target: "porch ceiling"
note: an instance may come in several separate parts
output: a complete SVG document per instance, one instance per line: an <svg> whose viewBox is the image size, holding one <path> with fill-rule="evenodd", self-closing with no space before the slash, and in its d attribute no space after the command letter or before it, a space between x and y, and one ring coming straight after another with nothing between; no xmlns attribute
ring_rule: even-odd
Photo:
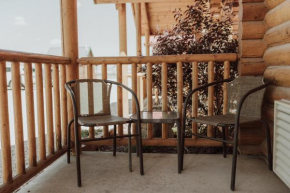
<svg viewBox="0 0 290 193"><path fill-rule="evenodd" d="M141 9L142 25L142 35L145 36L145 30L149 30L151 35L156 35L157 29L163 30L170 29L176 22L174 18L174 14L173 11L177 9L181 8L182 11L186 10L188 5L192 4L193 0L93 0L97 4L114 4L127 3L131 3L134 17L135 17L135 8L134 3L142 3L143 5ZM211 9L214 14L214 18L219 18L220 14L219 7L221 7L221 0L211 0ZM233 12L235 16L234 19L234 23L233 28L236 33L238 26L238 0L228 0L228 2L234 2Z"/></svg>
<svg viewBox="0 0 290 193"><path fill-rule="evenodd" d="M88 152L84 152L81 156L82 178L82 188L77 188L75 157L71 157L72 164L66 164L66 156L63 156L34 179L20 189L19 193L36 192L68 192L72 193L77 192L141 192L151 192L165 193L172 192L230 192L230 181L232 156L230 154L227 159L220 155L209 155L185 154L184 170L181 175L177 173L177 154L144 154L144 162L145 176L139 175L139 159L133 153L133 172L129 172L128 165L128 153L117 153L117 157L113 157L112 153ZM267 164L260 156L238 156L236 191L241 192L270 193L274 192L279 193L289 192L287 186L272 172L268 170Z"/></svg>

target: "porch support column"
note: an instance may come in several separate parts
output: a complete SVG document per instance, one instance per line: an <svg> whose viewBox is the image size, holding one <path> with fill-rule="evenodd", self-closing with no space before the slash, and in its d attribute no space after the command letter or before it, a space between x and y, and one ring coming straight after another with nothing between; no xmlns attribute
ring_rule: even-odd
<svg viewBox="0 0 290 193"><path fill-rule="evenodd" d="M136 54L137 56L141 56L142 52L142 50L141 43L142 43L141 38L141 5L140 3L136 3L135 6L136 22Z"/></svg>
<svg viewBox="0 0 290 193"><path fill-rule="evenodd" d="M126 4L116 4L116 7L118 11L119 19L119 55L122 56L127 56L127 34L126 13ZM127 116L129 113L128 96L128 92L120 87L119 86L119 91L117 91L122 93L120 96L118 93L118 97L119 97L117 101L118 105L118 116ZM116 70L121 70L121 72L116 72L119 76L118 78L117 76L118 82L124 83L122 84L127 85L128 85L128 76L127 78L128 71L127 73L128 66L126 65L120 64L121 66ZM118 133L122 135L123 129L123 125L119 125L118 128Z"/></svg>
<svg viewBox="0 0 290 193"><path fill-rule="evenodd" d="M142 45L141 34L141 3L135 3L135 13L136 23L135 21L136 27L136 56L141 56L142 54L142 50L141 43ZM137 75L137 93L136 93L140 103L140 107L142 111L143 107L143 98L141 98L142 94L141 93L141 80L140 82L141 77ZM141 72L142 64L137 64L137 71L138 73Z"/></svg>
<svg viewBox="0 0 290 193"><path fill-rule="evenodd" d="M62 36L62 46L63 56L68 57L70 58L71 62L70 64L66 66L66 81L75 80L73 79L78 79L78 75L79 73L77 60L78 58L78 36L77 13L77 0L61 0L61 14ZM72 103L71 99L69 95L67 95L68 101L67 99L68 118L69 122L73 117L73 110ZM74 131L72 127L72 133L72 140L74 143Z"/></svg>

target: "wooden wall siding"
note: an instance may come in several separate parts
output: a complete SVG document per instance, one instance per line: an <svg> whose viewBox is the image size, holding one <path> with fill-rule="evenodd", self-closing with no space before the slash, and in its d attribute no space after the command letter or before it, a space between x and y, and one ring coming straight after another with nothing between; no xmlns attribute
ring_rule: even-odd
<svg viewBox="0 0 290 193"><path fill-rule="evenodd" d="M267 65L263 58L264 53L267 49L267 45L263 39L267 29L266 25L264 23L264 19L269 9L265 6L264 0L239 0L239 34L238 32L239 40L239 54L240 58L238 67L239 75L244 76L251 76L262 75L267 67ZM240 154L261 154L262 152L260 146L264 139L265 135L259 123L246 127L240 128L239 149Z"/></svg>
<svg viewBox="0 0 290 193"><path fill-rule="evenodd" d="M284 2L286 0L265 0L265 2L264 2L267 7L269 8L267 9L272 9Z"/></svg>
<svg viewBox="0 0 290 193"><path fill-rule="evenodd" d="M266 67L266 63L264 62L263 57L264 53L268 46L264 43L263 38L266 31L266 26L263 21L265 16L267 13L268 9L264 3L264 0L239 0L239 45L239 53L240 57L239 66L238 70L240 75L244 76L245 75L262 75Z"/></svg>
<svg viewBox="0 0 290 193"><path fill-rule="evenodd" d="M271 129L273 129L273 115L274 117L273 105L275 100L287 99L290 100L290 80L289 76L290 72L290 11L290 0L265 0L265 4L269 10L265 17L264 22L267 28L265 35L263 40L267 46L267 49L264 54L263 58L266 63L267 69L265 70L264 77L269 79L273 81L273 84L267 88L266 93L265 102L263 110L263 115L266 119L269 124ZM267 154L266 141L265 139L261 145L261 146L264 153Z"/></svg>

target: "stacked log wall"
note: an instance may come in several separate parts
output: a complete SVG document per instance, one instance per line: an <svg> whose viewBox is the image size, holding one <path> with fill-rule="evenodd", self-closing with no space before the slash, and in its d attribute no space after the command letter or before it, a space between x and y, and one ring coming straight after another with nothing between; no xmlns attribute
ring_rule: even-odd
<svg viewBox="0 0 290 193"><path fill-rule="evenodd" d="M268 11L268 9L264 3L264 0L240 0L239 3L239 53L240 57L239 64L239 75L243 76L248 75L262 75L266 67L266 64L263 58L264 53L267 47L263 40L266 30L266 26L264 23L264 18Z"/></svg>
<svg viewBox="0 0 290 193"><path fill-rule="evenodd" d="M239 41L239 53L240 59L238 68L240 76L251 76L262 75L265 70L267 66L265 61L263 57L264 53L267 49L267 45L263 39L267 29L265 24L264 19L269 9L268 9L263 0L239 0L239 35L238 33ZM262 153L260 145L263 141L265 137L265 133L261 127L261 124L257 123L246 127L241 127L239 134L239 152L242 154L260 154Z"/></svg>
<svg viewBox="0 0 290 193"><path fill-rule="evenodd" d="M263 116L269 124L272 131L273 131L274 109L274 101L284 99L290 100L290 10L290 0L265 0L265 4L269 10L265 16L264 23L266 27L266 31L263 40L267 47L263 56L263 58L266 64L267 68L264 73L264 77L271 80L272 85L267 88L266 93L265 102L263 110ZM264 153L267 154L266 140L261 144Z"/></svg>

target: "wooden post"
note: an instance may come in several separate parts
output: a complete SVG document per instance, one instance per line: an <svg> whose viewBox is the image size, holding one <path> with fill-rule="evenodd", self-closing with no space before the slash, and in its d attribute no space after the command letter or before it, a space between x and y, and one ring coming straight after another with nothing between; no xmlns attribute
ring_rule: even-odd
<svg viewBox="0 0 290 193"><path fill-rule="evenodd" d="M54 64L52 65L53 69L53 87L54 109L54 124L56 140L56 149L57 151L61 149L61 124L60 107L60 99L59 82L59 69L58 64Z"/></svg>
<svg viewBox="0 0 290 193"><path fill-rule="evenodd" d="M8 103L7 88L6 67L6 63L4 62L0 62L0 103L1 107L0 108L0 125L1 139L2 167L2 171L3 183L12 183L12 173L11 154L10 135L9 120Z"/></svg>
<svg viewBox="0 0 290 193"><path fill-rule="evenodd" d="M102 64L102 79L107 79L107 64ZM109 130L108 126L103 126L103 133L104 137L109 137Z"/></svg>
<svg viewBox="0 0 290 193"><path fill-rule="evenodd" d="M44 109L43 88L43 80L42 65L41 63L37 63L36 65L35 63L35 69L36 83L36 87L37 105L37 110L38 128L38 136L39 148L39 152L40 160L44 160L46 159L46 155L45 136L45 128Z"/></svg>
<svg viewBox="0 0 290 193"><path fill-rule="evenodd" d="M225 115L227 114L228 104L228 90L227 83L224 83L223 86L223 114ZM225 61L224 64L224 79L228 79L230 76L230 63L229 61ZM225 128L226 138L230 137L229 136L229 132L228 127Z"/></svg>
<svg viewBox="0 0 290 193"><path fill-rule="evenodd" d="M29 161L29 165L30 167L35 166L37 165L36 156L36 152L35 133L35 127L34 116L35 118L34 109L34 100L33 89L32 70L32 64L30 63L26 63L24 64L25 76L25 87L26 109L27 123L28 137L28 141Z"/></svg>
<svg viewBox="0 0 290 193"><path fill-rule="evenodd" d="M148 17L147 12L146 5L145 1L144 4L142 1L141 6L141 17L142 25L144 25L145 25L145 32L144 30L145 36L145 42L146 56L150 56L150 49L149 45L150 41L150 30L148 21ZM144 76L143 79L143 99L144 101L147 97L147 82L146 80L147 76ZM141 25L141 30L142 28L142 26ZM147 100L148 102L148 99Z"/></svg>
<svg viewBox="0 0 290 193"><path fill-rule="evenodd" d="M132 89L136 94L137 92L137 67L136 63L132 63L132 67L131 69L132 73L131 77L132 85ZM132 96L132 114L136 113L136 105L134 100ZM136 124L133 124L133 134L136 134Z"/></svg>
<svg viewBox="0 0 290 193"><path fill-rule="evenodd" d="M182 115L183 101L183 73L182 62L178 62L177 65L177 109L181 119L182 121L182 116L186 116L187 115Z"/></svg>
<svg viewBox="0 0 290 193"><path fill-rule="evenodd" d="M137 47L136 53L137 51L136 55L139 56L142 54L142 47L141 43L142 45L141 36L141 7L140 3L136 3L135 5L136 17L136 49ZM138 65L138 69L140 66L141 65Z"/></svg>
<svg viewBox="0 0 290 193"><path fill-rule="evenodd" d="M147 109L148 111L152 111L153 109L152 91L152 65L151 63L147 63ZM148 124L147 127L147 137L148 139L152 139L153 137L153 124Z"/></svg>
<svg viewBox="0 0 290 193"><path fill-rule="evenodd" d="M67 144L67 126L68 122L67 107L67 95L65 87L66 79L66 66L64 65L60 65L60 86L61 104L61 121L62 139L62 144L65 145Z"/></svg>
<svg viewBox="0 0 290 193"><path fill-rule="evenodd" d="M117 100L118 112L118 116L122 117L123 116L123 112L122 97L123 99L122 94L122 87L118 86L117 91ZM117 66L117 82L122 83L122 64L118 63ZM118 125L118 135L123 135L123 124L119 124L121 125Z"/></svg>
<svg viewBox="0 0 290 193"><path fill-rule="evenodd" d="M88 98L89 114L94 114L94 108L92 104L94 104L94 100L93 85L92 83L88 83ZM88 64L87 67L87 79L93 79L93 69L92 71L93 67L92 64ZM89 127L89 138L91 139L95 138L95 136L94 127Z"/></svg>
<svg viewBox="0 0 290 193"><path fill-rule="evenodd" d="M228 90L227 83L224 83L223 86L223 113L224 115L227 114L228 102L227 104L228 100ZM229 61L225 61L224 64L224 79L228 79L230 76L230 63Z"/></svg>
<svg viewBox="0 0 290 193"><path fill-rule="evenodd" d="M214 86L210 86L209 88L208 86L208 116L212 116L214 111L214 103L213 105L214 99ZM210 61L208 64L208 83L210 83L214 81L214 62ZM208 125L207 130L207 136L209 137L213 137L214 135L213 127L210 125Z"/></svg>
<svg viewBox="0 0 290 193"><path fill-rule="evenodd" d="M193 62L192 65L192 89L194 89L198 87L198 64L197 62ZM192 117L197 117L198 111L197 112L198 106L198 92L197 92L193 94L192 99ZM196 122L192 122L192 133L197 133L197 124ZM193 135L192 136L193 139L197 139L197 137Z"/></svg>
<svg viewBox="0 0 290 193"><path fill-rule="evenodd" d="M66 66L66 81L75 80L73 79L78 79L79 70L77 61L78 57L78 37L77 14L77 0L61 0L61 13L62 35L62 40L63 56L69 57L71 61L71 63L70 64ZM68 118L70 121L73 117L73 108L71 99L69 95L69 93L67 93L67 99L68 97L67 104ZM72 140L74 143L74 130L72 125L71 130ZM73 150L74 152L74 147Z"/></svg>
<svg viewBox="0 0 290 193"><path fill-rule="evenodd" d="M127 32L126 11L126 4L119 4L118 8L119 20L119 50L120 56L126 56L127 54ZM128 96L128 92L120 87L118 87L118 97L117 101L118 109L118 116L127 116L129 113ZM117 81L124 84L124 85L128 85L127 70L127 65L118 64L117 67ZM124 133L123 132L123 125L121 124L119 125L118 126L118 131L119 135Z"/></svg>
<svg viewBox="0 0 290 193"><path fill-rule="evenodd" d="M55 154L54 153L54 136L53 125L53 121L52 96L52 87L51 68L51 64L44 64L45 78L45 91L46 109L46 123L48 142L48 151L49 155Z"/></svg>
<svg viewBox="0 0 290 193"><path fill-rule="evenodd" d="M21 87L20 68L20 64L19 62L15 62L11 64L12 68L12 86L13 100L14 120L15 140L16 157L17 163L16 161L17 174L25 174L25 160L24 149L23 128L22 108L21 95Z"/></svg>
<svg viewBox="0 0 290 193"><path fill-rule="evenodd" d="M167 90L167 63L164 63L163 61L162 66L162 76L161 74L162 78L162 111L168 111L168 107L167 92L168 88ZM162 137L163 139L167 139L168 137L168 131L167 124L162 124Z"/></svg>
<svg viewBox="0 0 290 193"><path fill-rule="evenodd" d="M135 7L136 25L136 54L137 56L141 56L142 54L142 45L141 34L142 36L141 27L141 4L139 3L135 3ZM140 77L137 77L137 81L136 79L137 85L136 91L138 98L138 99L140 103L140 107L142 110L143 106L143 102L141 100L141 92ZM141 72L142 64L137 64L137 72Z"/></svg>

